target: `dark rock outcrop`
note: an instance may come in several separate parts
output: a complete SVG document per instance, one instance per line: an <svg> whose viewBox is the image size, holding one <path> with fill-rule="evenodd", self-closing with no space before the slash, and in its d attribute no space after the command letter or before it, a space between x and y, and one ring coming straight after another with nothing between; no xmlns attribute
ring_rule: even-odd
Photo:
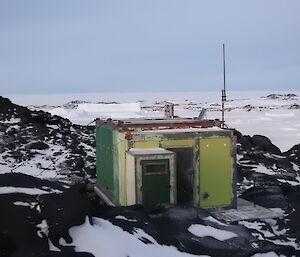
<svg viewBox="0 0 300 257"><path fill-rule="evenodd" d="M242 135L239 131L235 130L234 131L235 136L237 136L237 140L239 145L238 149L242 151L251 151L251 152L255 151L259 151L268 152L276 154L281 154L281 152L279 148L272 143L270 139L262 135L255 135L251 137L252 136L246 135Z"/></svg>
<svg viewBox="0 0 300 257"><path fill-rule="evenodd" d="M41 141L34 141L36 142L31 142L26 145L25 148L26 149L31 149L44 150L50 147L45 143Z"/></svg>
<svg viewBox="0 0 300 257"><path fill-rule="evenodd" d="M256 149L277 154L279 154L281 153L280 149L273 144L272 143L270 139L264 136L260 135L254 135L252 138L252 142Z"/></svg>
<svg viewBox="0 0 300 257"><path fill-rule="evenodd" d="M298 95L291 93L287 93L289 94L270 94L264 98L273 99L287 100L291 100L291 99L293 100L298 98Z"/></svg>
<svg viewBox="0 0 300 257"><path fill-rule="evenodd" d="M75 253L73 248L60 246L58 242L59 238L64 238L68 242L72 241L68 232L69 228L78 225L82 224L86 216L91 216L92 213L91 202L87 196L85 186L81 184L77 184L70 187L56 181L43 180L22 174L15 174L4 174L0 175L0 187L9 186L17 189L22 188L27 189L48 191L48 193L39 195L35 194L18 193L14 193L0 194L0 204L1 208L0 217L0 250L1 256L75 256L93 256L92 254L82 253ZM49 251L49 240L55 245L63 252L53 252ZM44 224L46 230L41 230L40 224Z"/></svg>
<svg viewBox="0 0 300 257"><path fill-rule="evenodd" d="M293 146L291 149L284 153L285 157L286 156L295 163L299 165L300 165L300 144L296 144L298 145Z"/></svg>
<svg viewBox="0 0 300 257"><path fill-rule="evenodd" d="M82 176L95 176L95 156L91 149L95 149L94 134L94 126L84 126L74 125L68 120L43 111L32 111L25 107L14 104L7 98L0 97L0 132L4 132L0 136L0 151L8 161L11 156L16 162L15 166L22 165L22 162L27 162L36 156L35 150L45 151L51 148L52 154L46 158L53 162L53 166L57 165L57 169L60 169L62 173L66 173L67 169L69 175L76 174ZM61 156L65 156L65 163L56 163ZM87 155L88 150L91 154Z"/></svg>
<svg viewBox="0 0 300 257"><path fill-rule="evenodd" d="M289 207L288 200L286 196L284 194L280 186L273 186L269 185L267 186L263 186L253 187L243 193L241 196L243 198L250 201L262 206L269 208L282 208L284 209Z"/></svg>

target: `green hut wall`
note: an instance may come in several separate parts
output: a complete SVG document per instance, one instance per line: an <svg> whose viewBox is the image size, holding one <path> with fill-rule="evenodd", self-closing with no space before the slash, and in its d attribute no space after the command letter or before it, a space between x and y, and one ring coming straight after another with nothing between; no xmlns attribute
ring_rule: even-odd
<svg viewBox="0 0 300 257"><path fill-rule="evenodd" d="M97 152L97 182L119 205L127 205L126 176L126 151L132 148L154 148L159 147L168 149L184 147L188 147L192 148L194 158L193 162L194 172L194 183L193 204L203 207L230 206L234 207L236 203L235 180L235 146L232 131L224 130L218 130L217 133L210 132L200 133L177 133L175 129L173 133L165 133L159 130L152 133L134 132L131 140L125 140L125 133L108 127L98 127L96 132Z"/></svg>

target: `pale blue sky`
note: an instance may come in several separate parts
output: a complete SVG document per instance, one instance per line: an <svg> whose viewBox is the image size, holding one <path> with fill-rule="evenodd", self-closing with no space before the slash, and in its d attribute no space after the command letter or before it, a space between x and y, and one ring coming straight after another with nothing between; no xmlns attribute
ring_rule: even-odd
<svg viewBox="0 0 300 257"><path fill-rule="evenodd" d="M226 43L228 87L232 90L283 90L290 91L300 89L300 0L209 0L205 1L197 0L69 0L1 0L0 5L0 89L3 94L30 93L38 93L142 91L184 91L219 90L222 86L222 43Z"/></svg>

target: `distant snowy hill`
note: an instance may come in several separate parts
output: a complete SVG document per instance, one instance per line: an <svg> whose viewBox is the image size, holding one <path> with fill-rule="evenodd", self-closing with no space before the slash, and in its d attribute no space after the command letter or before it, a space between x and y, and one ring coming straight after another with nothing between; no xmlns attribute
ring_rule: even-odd
<svg viewBox="0 0 300 257"><path fill-rule="evenodd" d="M149 93L109 93L79 94L43 95L39 96L31 95L25 97L17 96L10 96L16 102L27 106L33 110L43 110L68 119L75 124L86 125L95 118L105 118L154 117L162 117L163 106L165 101L173 102L175 105L175 112L177 116L197 117L202 108L207 108L207 117L211 119L221 118L220 107L220 92L169 92ZM294 145L300 142L300 92L285 93L283 92L276 93L272 92L242 92L229 91L227 101L225 105L226 109L225 117L227 125L238 130L246 135L262 134L268 137L283 151L287 151Z"/></svg>

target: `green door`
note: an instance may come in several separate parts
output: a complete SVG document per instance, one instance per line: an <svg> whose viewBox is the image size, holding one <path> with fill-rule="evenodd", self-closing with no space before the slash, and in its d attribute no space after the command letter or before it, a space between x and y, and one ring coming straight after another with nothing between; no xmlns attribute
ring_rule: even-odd
<svg viewBox="0 0 300 257"><path fill-rule="evenodd" d="M199 203L201 207L210 207L228 205L231 203L233 197L232 182L232 177L233 173L232 169L231 138L209 138L205 139L200 139L200 163L199 182L200 190Z"/></svg>
<svg viewBox="0 0 300 257"><path fill-rule="evenodd" d="M169 160L148 160L146 161L141 161L142 169L142 194L143 204L146 209L150 209L158 204L165 203L170 203L170 179Z"/></svg>

